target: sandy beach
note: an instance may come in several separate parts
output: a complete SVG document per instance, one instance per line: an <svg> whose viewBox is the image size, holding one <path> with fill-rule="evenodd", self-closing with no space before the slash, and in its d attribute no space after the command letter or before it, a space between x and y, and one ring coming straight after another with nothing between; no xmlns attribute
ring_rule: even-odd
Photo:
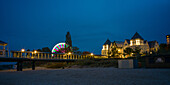
<svg viewBox="0 0 170 85"><path fill-rule="evenodd" d="M13 71L0 71L0 84L3 85L170 85L170 69L128 69L108 68L72 68L70 69L46 69L48 70L42 69L37 70L33 71L31 70L19 71L21 72Z"/></svg>

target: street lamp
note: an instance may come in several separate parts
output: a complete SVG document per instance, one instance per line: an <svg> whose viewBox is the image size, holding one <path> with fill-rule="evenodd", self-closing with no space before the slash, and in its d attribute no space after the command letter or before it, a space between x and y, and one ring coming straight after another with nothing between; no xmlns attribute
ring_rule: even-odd
<svg viewBox="0 0 170 85"><path fill-rule="evenodd" d="M91 53L91 57L92 56L95 54Z"/></svg>
<svg viewBox="0 0 170 85"><path fill-rule="evenodd" d="M21 49L21 52L25 52L25 49Z"/></svg>
<svg viewBox="0 0 170 85"><path fill-rule="evenodd" d="M34 53L36 54L37 52L35 49Z"/></svg>
<svg viewBox="0 0 170 85"><path fill-rule="evenodd" d="M25 52L25 49L21 49L21 58L22 56L22 52Z"/></svg>
<svg viewBox="0 0 170 85"><path fill-rule="evenodd" d="M71 55L71 52L69 52L68 55Z"/></svg>
<svg viewBox="0 0 170 85"><path fill-rule="evenodd" d="M31 57L33 60L36 55L37 51L35 49L32 53L32 57ZM35 55L34 56L34 54L35 54Z"/></svg>

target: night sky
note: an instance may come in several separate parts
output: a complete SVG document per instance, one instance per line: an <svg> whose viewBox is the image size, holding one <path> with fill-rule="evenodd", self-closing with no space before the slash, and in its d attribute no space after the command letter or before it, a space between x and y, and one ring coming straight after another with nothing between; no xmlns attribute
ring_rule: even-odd
<svg viewBox="0 0 170 85"><path fill-rule="evenodd" d="M19 50L23 48L32 50L44 47L48 47L52 49L54 45L60 42L65 42L66 37L66 33L69 31L71 35L72 39L73 46L77 46L82 51L88 51L92 52L96 54L100 54L102 46L108 37L113 43L114 40L119 41L124 41L125 39L129 39L137 32L146 40L150 41L152 40L156 40L160 43L166 43L166 35L170 33L170 0L0 0L0 40L4 41L9 43L9 50Z"/></svg>

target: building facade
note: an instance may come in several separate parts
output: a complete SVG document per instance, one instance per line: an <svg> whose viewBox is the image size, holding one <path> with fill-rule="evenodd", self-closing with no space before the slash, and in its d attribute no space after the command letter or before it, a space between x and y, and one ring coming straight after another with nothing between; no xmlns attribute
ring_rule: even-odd
<svg viewBox="0 0 170 85"><path fill-rule="evenodd" d="M6 55L6 51L5 46L8 44L6 42L0 41L0 57L5 57Z"/></svg>
<svg viewBox="0 0 170 85"><path fill-rule="evenodd" d="M140 54L146 54L154 52L157 52L159 48L159 45L157 41L151 41L147 42L149 41L143 39L139 34L139 33L136 32L132 38L131 39L127 39L124 41L117 41L111 42L108 38L107 40L103 45L103 50L102 48L101 54L104 55L110 56L112 53L112 49L115 48L115 50L116 50L119 57L124 57L125 52L123 51L127 48L132 48L134 52L137 46L140 50Z"/></svg>
<svg viewBox="0 0 170 85"><path fill-rule="evenodd" d="M167 46L168 45L170 45L170 35L166 35Z"/></svg>

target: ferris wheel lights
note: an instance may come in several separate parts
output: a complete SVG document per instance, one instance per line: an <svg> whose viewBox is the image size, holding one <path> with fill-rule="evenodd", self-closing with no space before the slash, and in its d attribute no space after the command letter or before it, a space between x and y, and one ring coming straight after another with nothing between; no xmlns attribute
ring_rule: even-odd
<svg viewBox="0 0 170 85"><path fill-rule="evenodd" d="M72 52L68 53L67 52L73 49L68 45L65 43L59 43L55 45L52 50L52 53L59 53L57 52L61 53L65 53L70 55L71 53ZM54 54L51 55L54 56Z"/></svg>

